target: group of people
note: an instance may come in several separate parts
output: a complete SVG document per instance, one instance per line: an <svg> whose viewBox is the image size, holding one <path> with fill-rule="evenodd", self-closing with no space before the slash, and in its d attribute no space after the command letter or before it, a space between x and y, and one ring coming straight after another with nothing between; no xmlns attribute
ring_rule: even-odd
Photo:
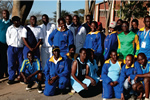
<svg viewBox="0 0 150 100"><path fill-rule="evenodd" d="M26 90L30 90L36 81L38 84L38 92L40 93L44 92L44 95L51 96L55 94L56 87L58 87L63 94L67 88L71 89L76 92L83 96L89 91L89 87L93 88L97 86L100 81L102 81L103 89L102 96L104 99L111 98L115 97L123 100L127 98L133 94L137 96L137 98L142 98L145 92L145 100L149 100L150 70L150 26L150 16L146 16L144 20L145 28L138 29L139 24L137 19L133 19L131 23L131 29L129 29L129 23L120 19L116 22L114 21L110 22L109 29L109 34L105 37L105 31L103 27L101 22L92 21L92 17L89 15L86 16L86 23L82 24L80 22L80 18L76 15L72 16L68 14L65 18L58 18L58 27L55 26L55 24L49 23L49 17L45 14L42 15L42 25L37 25L37 20L36 16L30 16L30 25L24 26L21 25L20 18L17 16L12 17L12 20L9 19L9 13L6 9L2 11L3 18L0 22L0 78L9 76L8 85L14 84L16 76L18 80L27 84ZM45 88L42 92L42 86L40 86L45 80ZM100 67L97 66L100 62ZM7 65L8 67L8 74L7 71Z"/></svg>

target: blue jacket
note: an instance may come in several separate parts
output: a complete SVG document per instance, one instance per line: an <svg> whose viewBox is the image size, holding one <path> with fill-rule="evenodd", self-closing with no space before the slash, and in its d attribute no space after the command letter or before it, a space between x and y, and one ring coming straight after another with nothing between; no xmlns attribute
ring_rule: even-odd
<svg viewBox="0 0 150 100"><path fill-rule="evenodd" d="M103 46L101 39L102 39L101 33L99 31L95 31L97 32L94 32L94 34L90 34L93 32L89 32L86 37L85 43L84 44L84 48L88 49L89 48L93 50L94 50L94 54L97 55L101 55L103 52L102 46Z"/></svg>
<svg viewBox="0 0 150 100"><path fill-rule="evenodd" d="M60 77L67 77L69 73L67 61L62 57L60 57L58 62L57 63L56 65L54 62L54 57L53 59L54 56L51 57L51 58L47 60L44 70L45 78L46 76L46 81L49 81L47 80L57 75Z"/></svg>
<svg viewBox="0 0 150 100"><path fill-rule="evenodd" d="M102 72L101 76L103 81L106 81L104 82L108 84L113 81L112 80L112 79L108 77L108 70L111 65L110 64L110 59L108 60L106 60L102 68ZM120 66L120 70L123 65L123 63L119 61L118 61ZM117 80L118 82L119 84L119 79Z"/></svg>
<svg viewBox="0 0 150 100"><path fill-rule="evenodd" d="M117 31L115 31L106 36L105 40L104 41L104 58L106 61L109 57L111 49L112 50L116 50L117 51L118 46L118 42L117 35L118 35Z"/></svg>
<svg viewBox="0 0 150 100"><path fill-rule="evenodd" d="M74 44L74 41L72 32L70 30L66 30L61 32L59 29L55 29L49 36L48 41L51 46L54 45L54 46L58 46L60 48L60 52L66 52L66 54L69 50L69 45Z"/></svg>
<svg viewBox="0 0 150 100"><path fill-rule="evenodd" d="M137 61L133 64L131 65L133 66L129 67L125 64L122 68L121 70L121 74L119 79L120 83L120 90L122 94L123 92L123 86L125 79L129 77L130 75L131 80L135 80L134 79L137 74L142 74L142 71L140 67L140 65Z"/></svg>

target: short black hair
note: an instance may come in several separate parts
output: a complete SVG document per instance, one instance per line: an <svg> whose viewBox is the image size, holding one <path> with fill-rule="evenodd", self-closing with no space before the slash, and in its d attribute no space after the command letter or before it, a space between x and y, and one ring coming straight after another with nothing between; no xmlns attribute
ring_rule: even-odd
<svg viewBox="0 0 150 100"><path fill-rule="evenodd" d="M85 48L81 48L79 51L80 54L82 51L86 51L86 49Z"/></svg>
<svg viewBox="0 0 150 100"><path fill-rule="evenodd" d="M33 15L31 16L30 17L31 20L31 17L33 17L37 23L37 17Z"/></svg>
<svg viewBox="0 0 150 100"><path fill-rule="evenodd" d="M127 21L123 21L122 24L124 23L127 24L128 28L129 27L129 23Z"/></svg>
<svg viewBox="0 0 150 100"><path fill-rule="evenodd" d="M94 23L96 27L97 29L98 27L98 25L96 21L92 21L91 24Z"/></svg>
<svg viewBox="0 0 150 100"><path fill-rule="evenodd" d="M3 11L4 11L8 14L8 18L10 14L8 10L4 9Z"/></svg>
<svg viewBox="0 0 150 100"><path fill-rule="evenodd" d="M134 22L138 25L139 25L139 21L137 19L133 19L132 22L133 23Z"/></svg>
<svg viewBox="0 0 150 100"><path fill-rule="evenodd" d="M70 20L72 20L72 16L71 15L67 15L65 16L70 18Z"/></svg>
<svg viewBox="0 0 150 100"><path fill-rule="evenodd" d="M116 52L117 54L117 51L113 49L114 50L110 50L109 54L111 55L112 52Z"/></svg>
<svg viewBox="0 0 150 100"><path fill-rule="evenodd" d="M13 23L15 21L20 21L20 17L16 16L12 17L12 19Z"/></svg>
<svg viewBox="0 0 150 100"><path fill-rule="evenodd" d="M79 16L78 15L74 15L73 17L77 17L78 21L80 20Z"/></svg>
<svg viewBox="0 0 150 100"><path fill-rule="evenodd" d="M150 18L150 16L145 16L144 19L145 22L146 18Z"/></svg>
<svg viewBox="0 0 150 100"><path fill-rule="evenodd" d="M144 53L140 53L137 55L137 59L140 55L142 55L146 58L147 58L145 54Z"/></svg>
<svg viewBox="0 0 150 100"><path fill-rule="evenodd" d="M28 51L27 53L27 57L29 53L31 53L33 57L34 55L35 54L31 51Z"/></svg>
<svg viewBox="0 0 150 100"><path fill-rule="evenodd" d="M93 20L93 16L91 15L86 15L86 20L88 16L89 17L90 17L91 20Z"/></svg>
<svg viewBox="0 0 150 100"><path fill-rule="evenodd" d="M73 48L76 50L76 46L74 44L70 44L72 45L69 45L69 51L72 47Z"/></svg>
<svg viewBox="0 0 150 100"><path fill-rule="evenodd" d="M60 21L63 21L65 24L66 22L64 18L59 18L58 20L58 24L60 24Z"/></svg>
<svg viewBox="0 0 150 100"><path fill-rule="evenodd" d="M49 18L47 14L43 14L42 17L42 19L44 15L48 20Z"/></svg>
<svg viewBox="0 0 150 100"><path fill-rule="evenodd" d="M125 57L129 56L133 58L131 59L134 60L134 55L130 54L129 54Z"/></svg>
<svg viewBox="0 0 150 100"><path fill-rule="evenodd" d="M122 24L123 22L123 20L122 19L118 19L117 22L118 24L119 20Z"/></svg>

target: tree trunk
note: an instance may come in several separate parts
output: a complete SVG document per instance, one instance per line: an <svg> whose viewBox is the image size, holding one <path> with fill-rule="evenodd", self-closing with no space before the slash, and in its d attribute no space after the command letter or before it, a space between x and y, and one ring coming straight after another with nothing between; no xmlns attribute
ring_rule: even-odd
<svg viewBox="0 0 150 100"><path fill-rule="evenodd" d="M21 24L24 25L26 19L32 7L33 3L34 0L28 1L14 0L13 1L13 6L12 13L12 17L15 16L19 16L21 19Z"/></svg>

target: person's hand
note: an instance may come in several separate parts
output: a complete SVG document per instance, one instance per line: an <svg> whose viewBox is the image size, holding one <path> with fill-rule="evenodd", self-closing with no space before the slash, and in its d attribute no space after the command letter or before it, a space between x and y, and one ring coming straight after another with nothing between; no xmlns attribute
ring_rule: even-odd
<svg viewBox="0 0 150 100"><path fill-rule="evenodd" d="M115 86L119 83L116 81L112 82L114 83L114 87Z"/></svg>
<svg viewBox="0 0 150 100"><path fill-rule="evenodd" d="M88 89L87 85L83 83L82 86L85 90L89 90Z"/></svg>
<svg viewBox="0 0 150 100"><path fill-rule="evenodd" d="M48 82L49 85L52 85L53 83L52 79L49 79Z"/></svg>
<svg viewBox="0 0 150 100"><path fill-rule="evenodd" d="M28 82L31 78L31 76L28 76L27 79Z"/></svg>
<svg viewBox="0 0 150 100"><path fill-rule="evenodd" d="M94 79L90 79L91 81L91 85L94 86L96 85L96 81Z"/></svg>
<svg viewBox="0 0 150 100"><path fill-rule="evenodd" d="M123 93L121 93L121 100L125 100Z"/></svg>
<svg viewBox="0 0 150 100"><path fill-rule="evenodd" d="M128 78L128 81L131 85L131 80L130 75Z"/></svg>
<svg viewBox="0 0 150 100"><path fill-rule="evenodd" d="M138 78L137 74L134 79L135 84L136 82L136 81Z"/></svg>
<svg viewBox="0 0 150 100"><path fill-rule="evenodd" d="M34 50L34 48L29 48L29 50L33 52Z"/></svg>
<svg viewBox="0 0 150 100"><path fill-rule="evenodd" d="M28 83L26 78L24 78L24 82L27 83Z"/></svg>
<svg viewBox="0 0 150 100"><path fill-rule="evenodd" d="M109 83L111 84L109 85L114 86L114 83L112 82Z"/></svg>

